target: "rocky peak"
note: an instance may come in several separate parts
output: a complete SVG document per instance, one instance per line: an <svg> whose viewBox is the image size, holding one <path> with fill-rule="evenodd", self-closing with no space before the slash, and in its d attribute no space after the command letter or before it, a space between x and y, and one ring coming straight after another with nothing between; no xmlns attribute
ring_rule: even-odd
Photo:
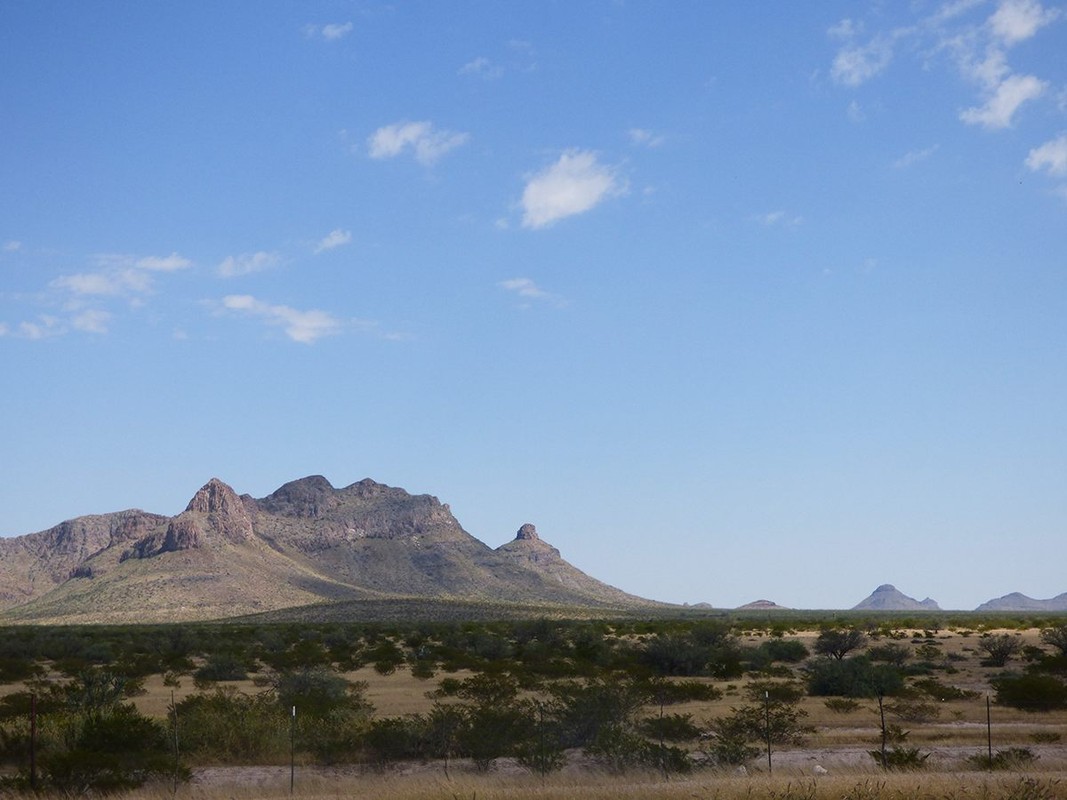
<svg viewBox="0 0 1067 800"><path fill-rule="evenodd" d="M234 490L229 486L217 478L213 478L197 492L186 507L186 511L213 514L227 514L243 512L244 505Z"/></svg>
<svg viewBox="0 0 1067 800"><path fill-rule="evenodd" d="M339 504L338 492L326 478L320 475L314 475L286 483L266 498L258 501L259 506L270 513L305 518L316 518Z"/></svg>
<svg viewBox="0 0 1067 800"><path fill-rule="evenodd" d="M521 526L516 535L515 540L528 540L539 541L540 538L534 525L529 523L526 523Z"/></svg>

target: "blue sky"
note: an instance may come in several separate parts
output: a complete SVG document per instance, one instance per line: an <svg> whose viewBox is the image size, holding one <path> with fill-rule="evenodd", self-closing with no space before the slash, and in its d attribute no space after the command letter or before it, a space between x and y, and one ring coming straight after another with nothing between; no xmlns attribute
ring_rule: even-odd
<svg viewBox="0 0 1067 800"><path fill-rule="evenodd" d="M730 607L763 597L793 607L851 607L882 582L959 609L1013 591L1046 598L1067 590L1067 314L1067 6L1033 0L874 3L432 2L6 2L0 4L0 429L0 536L30 533L78 515L136 507L173 515L213 475L258 498L294 478L321 473L339 487L366 477L442 499L471 534L496 547L529 521L577 567L629 591L658 599Z"/></svg>

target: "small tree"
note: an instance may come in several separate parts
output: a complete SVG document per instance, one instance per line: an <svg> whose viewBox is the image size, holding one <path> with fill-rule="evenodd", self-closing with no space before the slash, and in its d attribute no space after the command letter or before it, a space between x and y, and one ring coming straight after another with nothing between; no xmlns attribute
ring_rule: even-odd
<svg viewBox="0 0 1067 800"><path fill-rule="evenodd" d="M829 656L836 660L842 660L848 653L861 648L867 643L867 636L863 631L853 628L845 629L826 629L819 634L814 645L815 654Z"/></svg>
<svg viewBox="0 0 1067 800"><path fill-rule="evenodd" d="M1023 649L1023 639L1006 633L997 635L988 635L981 638L977 645L978 649L987 656L982 663L987 666L1002 667Z"/></svg>
<svg viewBox="0 0 1067 800"><path fill-rule="evenodd" d="M1067 624L1041 629L1040 636L1042 642L1057 649L1061 657L1067 657Z"/></svg>

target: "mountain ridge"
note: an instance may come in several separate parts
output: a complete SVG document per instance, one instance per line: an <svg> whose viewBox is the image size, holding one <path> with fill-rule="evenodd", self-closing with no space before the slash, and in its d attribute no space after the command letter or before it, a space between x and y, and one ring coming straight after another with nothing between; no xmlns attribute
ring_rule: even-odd
<svg viewBox="0 0 1067 800"><path fill-rule="evenodd" d="M447 506L431 495L416 495L366 479L337 490L324 476L314 475L286 483L262 499L238 494L219 478L212 478L194 494L183 512L171 517L133 510L76 518L40 532L0 540L0 618L22 622L140 622L223 618L325 602L413 597L579 605L609 608L661 605L602 583L572 566L528 524L522 526L514 540L494 550L465 531Z"/></svg>

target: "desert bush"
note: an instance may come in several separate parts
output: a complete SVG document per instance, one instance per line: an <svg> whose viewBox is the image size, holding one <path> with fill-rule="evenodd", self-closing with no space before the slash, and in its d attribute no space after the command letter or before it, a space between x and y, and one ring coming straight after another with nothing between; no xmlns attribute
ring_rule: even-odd
<svg viewBox="0 0 1067 800"><path fill-rule="evenodd" d="M250 695L238 692L230 686L210 692L191 695L179 702L174 709L183 751L197 761L251 763L282 759L288 756L290 738L290 718L280 708L275 697L267 692Z"/></svg>
<svg viewBox="0 0 1067 800"><path fill-rule="evenodd" d="M934 699L941 701L973 699L980 697L980 692L962 689L942 683L933 678L924 678L913 682L913 687Z"/></svg>
<svg viewBox="0 0 1067 800"><path fill-rule="evenodd" d="M868 751L870 756L880 765L889 770L917 770L923 768L931 753L922 753L919 748L897 745L888 749L884 753L880 750L874 750Z"/></svg>
<svg viewBox="0 0 1067 800"><path fill-rule="evenodd" d="M756 680L748 684L744 690L749 702L760 703L767 699L776 703L797 703L804 697L804 689L797 681L782 681Z"/></svg>
<svg viewBox="0 0 1067 800"><path fill-rule="evenodd" d="M856 700L849 698L841 698L833 697L824 701L824 705L830 710L835 713L843 714L853 712L860 708L860 704Z"/></svg>
<svg viewBox="0 0 1067 800"><path fill-rule="evenodd" d="M977 646L980 651L986 654L986 658L982 660L982 664L986 666L1003 667L1016 655L1023 650L1023 642L1021 638L1006 633L997 635L986 634L979 640Z"/></svg>
<svg viewBox="0 0 1067 800"><path fill-rule="evenodd" d="M890 704L885 704L885 710L898 719L908 722L921 723L932 721L940 716L941 710L938 705L925 699L909 698L901 698Z"/></svg>
<svg viewBox="0 0 1067 800"><path fill-rule="evenodd" d="M1006 675L991 680L996 693L996 703L1026 711L1037 712L1044 712L1067 708L1067 683L1051 675L1029 673L1018 675Z"/></svg>
<svg viewBox="0 0 1067 800"><path fill-rule="evenodd" d="M1052 744L1060 742L1062 738L1060 733L1052 731L1039 731L1030 734L1030 738L1033 742L1041 744Z"/></svg>
<svg viewBox="0 0 1067 800"><path fill-rule="evenodd" d="M891 642L885 644L872 647L868 650L867 654L872 661L888 663L901 669L912 656L912 651L908 646Z"/></svg>
<svg viewBox="0 0 1067 800"><path fill-rule="evenodd" d="M248 676L248 665L243 659L232 653L215 653L210 655L204 664L193 673L194 681L198 687L203 687L215 681L231 681L246 680Z"/></svg>
<svg viewBox="0 0 1067 800"><path fill-rule="evenodd" d="M827 659L816 660L807 666L807 685L809 694L816 696L866 697L898 694L903 690L904 684L902 675L898 670L887 664L873 664L865 655L841 660Z"/></svg>
<svg viewBox="0 0 1067 800"><path fill-rule="evenodd" d="M990 757L988 753L984 753L971 756L964 760L968 765L977 768L987 770L1020 770L1029 767L1038 757L1028 748L1013 747L1005 750L998 750Z"/></svg>

